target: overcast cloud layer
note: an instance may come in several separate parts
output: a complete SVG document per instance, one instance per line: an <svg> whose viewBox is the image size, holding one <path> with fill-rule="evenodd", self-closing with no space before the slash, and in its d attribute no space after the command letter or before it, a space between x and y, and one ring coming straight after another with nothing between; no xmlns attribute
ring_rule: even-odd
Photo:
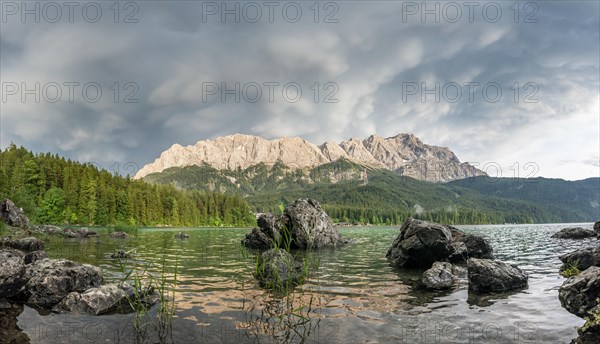
<svg viewBox="0 0 600 344"><path fill-rule="evenodd" d="M42 152L48 151L78 160L96 162L105 168L119 163L121 174L127 161L144 166L173 144L189 145L201 140L236 133L259 135L265 137L300 136L316 144L377 134L383 137L412 132L426 143L450 147L462 161L472 162L492 175L500 175L492 166L495 162L502 167L501 176L514 177L517 162L519 176L537 176L577 179L599 176L600 125L599 2L520 2L517 10L513 2L470 2L478 5L442 2L427 4L440 17L437 24L434 13L421 18L421 3L362 1L320 2L318 14L313 1L275 5L271 19L268 3L256 2L249 6L240 1L239 24L232 13L222 18L221 8L210 2L145 2L121 3L118 14L111 2L97 2L103 13L94 24L96 7L79 3L69 19L69 7L59 2L63 14L55 24L56 8L40 6L40 23L30 14L22 18L22 2L2 2L0 45L2 91L0 144L3 149L11 142ZM96 103L82 97L82 86L91 82L99 84L103 95ZM224 102L214 85L234 88L237 81L241 85L239 103L228 93ZM282 86L290 82L298 83L303 93L296 102L294 88L288 88L288 99L282 96ZM23 95L22 85L32 89L40 82L39 103L32 94ZM430 90L439 82L439 100L435 94L421 94L422 83ZM77 82L71 103L66 82ZM253 104L257 85L261 86L262 98ZM275 83L272 103L269 99L269 83ZM88 88L88 98L95 98L95 88ZM123 102L132 93L137 103ZM63 94L55 104L57 86ZM262 16L256 20L256 9L261 8ZM236 2L228 2L228 9L235 9ZM319 83L319 94L315 95L314 83ZM115 100L115 81L120 89ZM496 94L499 85L502 95Z"/></svg>

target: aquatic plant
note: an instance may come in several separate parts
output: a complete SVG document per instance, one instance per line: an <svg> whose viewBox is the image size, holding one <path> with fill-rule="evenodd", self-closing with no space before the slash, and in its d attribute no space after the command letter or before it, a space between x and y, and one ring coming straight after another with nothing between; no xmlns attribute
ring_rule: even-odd
<svg viewBox="0 0 600 344"><path fill-rule="evenodd" d="M600 298L596 298L595 303L596 301L596 306L589 311L589 316L584 318L585 322L582 326L578 328L578 333L583 334L592 329L598 331L600 326Z"/></svg>
<svg viewBox="0 0 600 344"><path fill-rule="evenodd" d="M560 271L560 275L566 278L568 278L580 274L581 272L578 267L579 260L576 260L576 261L569 263L569 265Z"/></svg>

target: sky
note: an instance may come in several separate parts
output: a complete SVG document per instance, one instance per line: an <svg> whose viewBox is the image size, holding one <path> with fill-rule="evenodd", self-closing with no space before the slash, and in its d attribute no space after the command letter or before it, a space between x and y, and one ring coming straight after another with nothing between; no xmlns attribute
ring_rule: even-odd
<svg viewBox="0 0 600 344"><path fill-rule="evenodd" d="M598 1L497 1L443 2L359 1L225 2L179 1L83 2L0 2L0 74L2 97L0 104L0 147L4 149L12 142L38 152L51 152L84 162L92 162L122 174L133 174L175 143L184 145L235 133L257 135L270 139L286 136L299 136L317 144L376 134L385 137L411 132L427 144L450 147L463 162L469 162L493 176L562 178L572 180L600 176L600 6Z"/></svg>

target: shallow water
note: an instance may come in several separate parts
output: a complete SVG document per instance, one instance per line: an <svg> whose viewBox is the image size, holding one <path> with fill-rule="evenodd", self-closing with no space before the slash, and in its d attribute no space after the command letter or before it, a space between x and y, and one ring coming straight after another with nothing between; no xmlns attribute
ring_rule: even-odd
<svg viewBox="0 0 600 344"><path fill-rule="evenodd" d="M398 233L398 227L356 227L340 229L343 235L353 239L353 243L341 249L320 251L306 257L313 268L311 280L286 298L273 297L260 289L252 276L253 254L241 248L240 241L249 229L143 229L128 239L108 239L108 230L100 230L100 238L82 239L47 238L47 250L51 258L65 258L101 266L107 282L119 280L131 267L158 276L162 275L172 284L176 272L175 297L177 308L171 328L148 323L144 337L135 334L132 315L113 315L96 317L61 314L42 315L27 306L18 317L18 325L33 343L276 343L284 342L303 343L567 343L576 336L576 328L584 322L562 308L558 299L558 288L564 280L558 273L560 255L581 247L595 245L597 240L571 241L550 238L551 234L569 225L565 224L458 226L466 232L479 234L490 240L497 259L517 264L530 274L529 287L519 292L487 298L470 297L466 281L453 290L442 292L428 292L412 289L412 283L420 274L410 271L394 271L387 263L385 253ZM124 267L109 255L119 249L136 251ZM180 230L190 235L190 240L174 240L173 235ZM577 224L589 228L592 224Z"/></svg>

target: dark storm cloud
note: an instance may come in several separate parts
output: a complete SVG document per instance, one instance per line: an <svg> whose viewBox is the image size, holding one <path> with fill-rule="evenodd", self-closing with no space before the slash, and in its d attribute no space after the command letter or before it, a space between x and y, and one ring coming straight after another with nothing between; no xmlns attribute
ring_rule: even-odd
<svg viewBox="0 0 600 344"><path fill-rule="evenodd" d="M12 141L38 151L50 151L105 166L132 161L142 165L151 161L174 143L192 144L196 141L239 132L267 137L301 136L316 143L376 133L383 136L412 131L427 143L451 147L462 160L484 165L494 162L503 166L504 176L510 176L509 167L534 162L539 166L539 175L574 179L598 175L599 135L599 6L597 2L528 2L519 3L518 16L508 3L501 3L502 15L495 23L482 15L482 10L497 3L479 2L471 23L464 3L459 2L464 15L454 24L442 15L438 24L430 14L423 23L419 14L408 16L407 11L414 3L361 1L322 3L317 17L309 2L295 2L304 12L296 23L287 22L280 9L288 3L281 3L270 24L265 3L255 2L264 10L261 19L252 24L242 13L239 24L230 14L223 23L219 15L206 15L213 2L137 2L136 23L122 23L130 9L121 8L119 23L114 23L112 11L103 3L103 17L95 24L76 16L71 24L65 17L57 23L25 21L9 16L2 23L0 52L3 83L10 82L46 85L51 82L98 83L104 94L96 104L77 97L72 104L65 96L58 103L35 102L31 95L23 103L17 93L1 104L1 147ZM255 82L263 92L261 101L252 103L242 97L237 104L230 94L224 103L219 95L206 95L208 82L233 87L237 82L251 90ZM407 94L406 86L425 83L427 88L459 84L463 95L456 101ZM282 85L292 81L301 86L303 94L298 102L286 101L281 94ZM494 103L483 98L482 89L489 82L501 87L502 98ZM268 101L268 82L278 82L273 103ZM479 82L470 100L466 83ZM335 103L326 103L324 97L337 89ZM337 8L336 23L323 22ZM114 82L119 82L118 101L114 101ZM317 82L320 88L316 103L312 86ZM523 22L534 12L535 23ZM519 87L518 101L514 101L516 82ZM128 94L135 103L123 102ZM524 102L526 95L538 102ZM438 2L441 10L449 2ZM574 161L567 166L561 160Z"/></svg>

